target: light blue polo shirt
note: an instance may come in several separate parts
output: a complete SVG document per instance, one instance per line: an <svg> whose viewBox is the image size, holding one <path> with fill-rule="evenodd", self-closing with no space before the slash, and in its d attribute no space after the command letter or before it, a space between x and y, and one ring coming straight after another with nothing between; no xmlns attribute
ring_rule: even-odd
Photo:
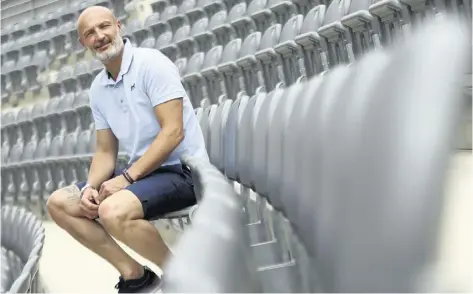
<svg viewBox="0 0 473 294"><path fill-rule="evenodd" d="M140 158L146 151L157 136L161 129L154 111L155 106L176 98L183 97L183 123L185 135L184 139L163 164L164 165L180 164L180 156L185 153L208 160L203 135L192 105L182 84L178 69L166 56L156 49L141 48L133 47L130 41L126 39L120 72L115 82L106 69L102 70L95 78L89 91L91 108L96 130L111 129L119 141L121 149L129 155L131 164Z"/></svg>

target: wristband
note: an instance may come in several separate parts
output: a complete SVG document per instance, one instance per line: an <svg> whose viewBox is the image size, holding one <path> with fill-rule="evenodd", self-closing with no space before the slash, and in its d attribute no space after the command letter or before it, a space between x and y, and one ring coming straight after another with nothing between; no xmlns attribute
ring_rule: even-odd
<svg viewBox="0 0 473 294"><path fill-rule="evenodd" d="M96 189L94 188L89 184L87 183L80 191L80 198L82 198L84 191L88 188Z"/></svg>
<svg viewBox="0 0 473 294"><path fill-rule="evenodd" d="M135 182L131 176L129 174L126 169L125 169L122 174L129 183L131 184L135 183Z"/></svg>

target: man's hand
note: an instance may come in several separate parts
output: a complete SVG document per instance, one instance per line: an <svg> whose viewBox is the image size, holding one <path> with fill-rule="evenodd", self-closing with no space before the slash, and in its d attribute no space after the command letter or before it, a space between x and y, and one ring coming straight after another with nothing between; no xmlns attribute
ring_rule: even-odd
<svg viewBox="0 0 473 294"><path fill-rule="evenodd" d="M84 192L79 205L84 214L87 218L92 220L98 217L98 208L99 206L95 203L94 199L98 193L95 189L88 187Z"/></svg>
<svg viewBox="0 0 473 294"><path fill-rule="evenodd" d="M95 203L99 204L108 197L114 193L115 193L125 188L130 185L130 184L123 175L119 175L110 180L104 182L101 186L97 196L95 199Z"/></svg>

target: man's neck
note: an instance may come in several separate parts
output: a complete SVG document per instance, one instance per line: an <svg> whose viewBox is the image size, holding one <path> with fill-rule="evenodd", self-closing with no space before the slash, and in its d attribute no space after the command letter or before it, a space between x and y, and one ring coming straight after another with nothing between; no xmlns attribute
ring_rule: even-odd
<svg viewBox="0 0 473 294"><path fill-rule="evenodd" d="M122 59L124 50L122 50L118 57L117 57L106 64L104 64L108 72L115 81L117 81L116 80L121 68Z"/></svg>

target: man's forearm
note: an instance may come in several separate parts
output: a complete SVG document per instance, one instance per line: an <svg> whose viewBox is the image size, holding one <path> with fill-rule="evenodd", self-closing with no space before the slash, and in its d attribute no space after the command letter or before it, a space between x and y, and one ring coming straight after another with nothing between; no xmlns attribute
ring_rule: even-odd
<svg viewBox="0 0 473 294"><path fill-rule="evenodd" d="M99 151L94 154L92 162L89 170L88 179L87 183L93 187L98 190L103 182L109 180L113 174L115 167L116 162L116 158L111 154L104 152Z"/></svg>
<svg viewBox="0 0 473 294"><path fill-rule="evenodd" d="M184 132L180 129L163 129L158 135L148 149L141 158L134 163L128 170L129 175L136 181L144 177L159 167L170 155L174 150L182 141L184 137Z"/></svg>

